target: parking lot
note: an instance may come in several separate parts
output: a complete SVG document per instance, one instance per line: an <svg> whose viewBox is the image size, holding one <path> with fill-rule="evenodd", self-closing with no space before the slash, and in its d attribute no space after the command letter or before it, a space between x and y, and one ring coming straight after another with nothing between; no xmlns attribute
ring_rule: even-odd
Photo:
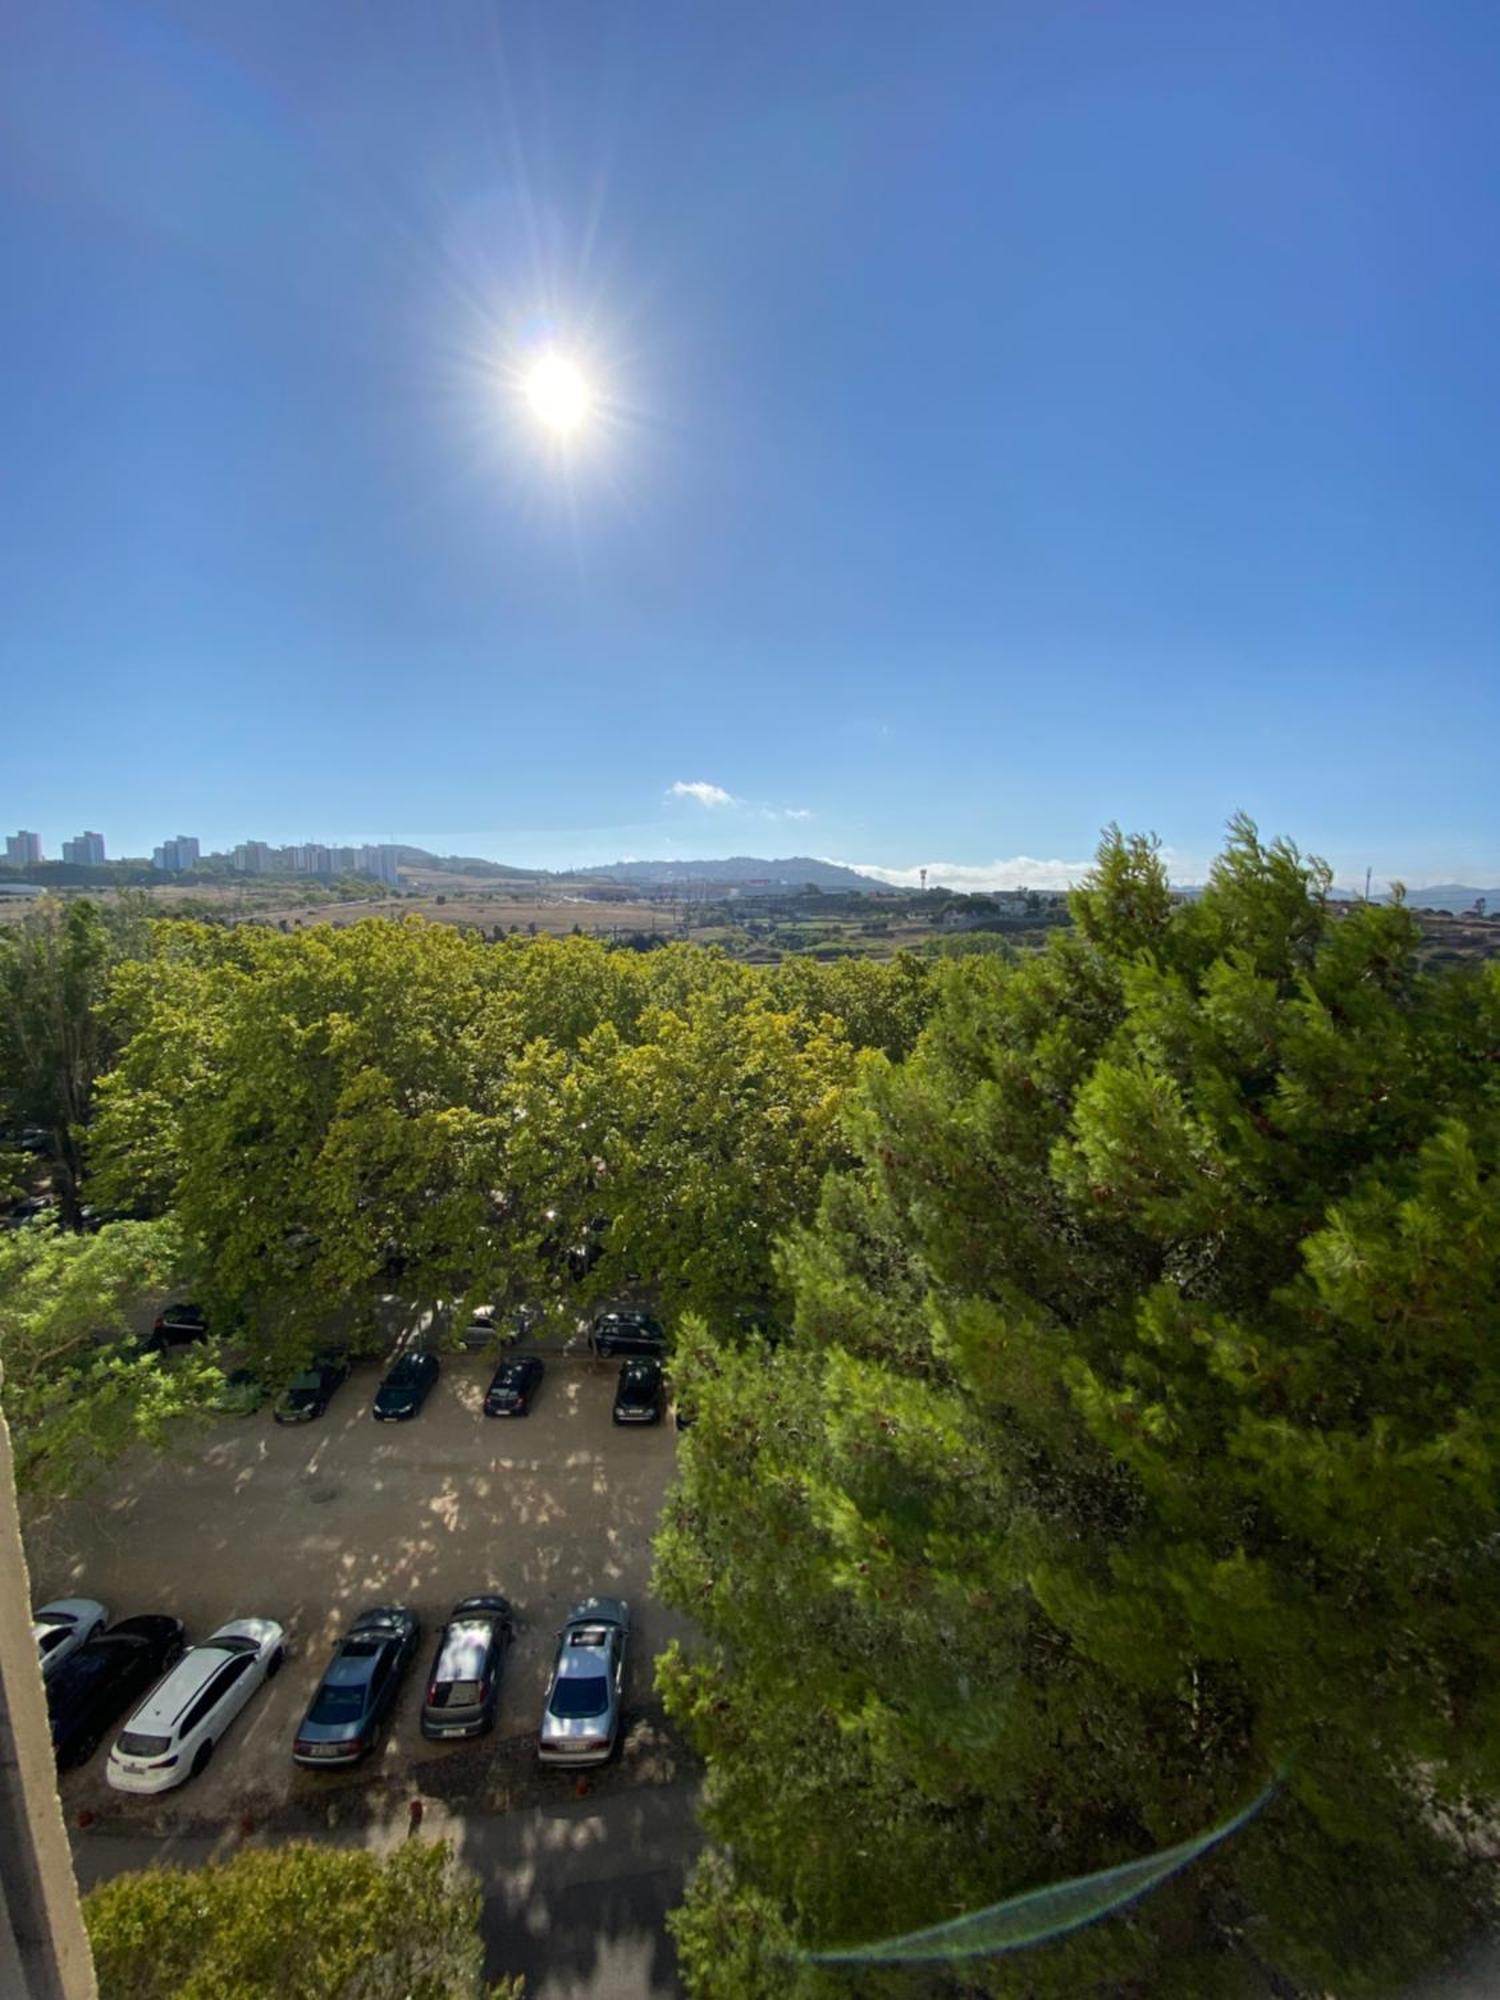
<svg viewBox="0 0 1500 2000"><path fill-rule="evenodd" d="M654 1656L686 1626L647 1595L654 1524L674 1465L673 1424L624 1429L610 1421L618 1363L553 1353L531 1416L520 1420L485 1419L480 1405L493 1363L480 1355L452 1354L422 1412L408 1423L375 1424L369 1411L380 1368L358 1366L321 1419L307 1426L276 1426L268 1410L224 1421L167 1456L135 1455L81 1500L51 1516L31 1539L35 1597L97 1596L115 1617L152 1610L176 1614L196 1641L233 1616L270 1615L288 1629L287 1666L234 1722L203 1776L160 1798L126 1797L105 1785L105 1749L62 1781L64 1804L160 1827L297 1810L358 1811L360 1793L389 1780L437 1795L503 1807L519 1773L527 1783L569 1787L569 1773L536 1775L525 1737L535 1732L558 1624L575 1599L599 1591L629 1599L635 1622L626 1691L627 1731L651 1739L641 1709L650 1702ZM422 1618L425 1637L381 1745L355 1773L308 1773L291 1764L291 1737L337 1637L357 1611L379 1602L409 1604ZM493 1734L474 1743L432 1744L420 1737L416 1715L439 1624L461 1596L498 1589L513 1601L518 1623Z"/></svg>

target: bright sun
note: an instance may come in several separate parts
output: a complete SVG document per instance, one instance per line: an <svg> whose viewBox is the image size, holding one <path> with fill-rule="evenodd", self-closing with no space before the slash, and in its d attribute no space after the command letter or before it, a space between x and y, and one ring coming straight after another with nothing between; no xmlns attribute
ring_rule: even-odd
<svg viewBox="0 0 1500 2000"><path fill-rule="evenodd" d="M525 393L535 415L546 428L560 435L567 435L577 430L591 412L593 397L587 382L575 365L560 356L550 354L534 363L524 378Z"/></svg>

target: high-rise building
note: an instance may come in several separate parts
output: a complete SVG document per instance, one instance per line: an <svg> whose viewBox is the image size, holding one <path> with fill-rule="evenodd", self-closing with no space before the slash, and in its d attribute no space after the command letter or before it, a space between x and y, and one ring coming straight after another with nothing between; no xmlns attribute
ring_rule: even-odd
<svg viewBox="0 0 1500 2000"><path fill-rule="evenodd" d="M399 886L401 880L399 866L398 850L392 845L367 845L359 851L359 872L394 886Z"/></svg>
<svg viewBox="0 0 1500 2000"><path fill-rule="evenodd" d="M178 835L153 850L153 867L166 872L186 872L195 868L200 856L200 843L196 837Z"/></svg>
<svg viewBox="0 0 1500 2000"><path fill-rule="evenodd" d="M64 841L62 851L63 862L76 865L93 866L102 865L106 860L105 844L102 836L96 832L86 831L72 840Z"/></svg>
<svg viewBox="0 0 1500 2000"><path fill-rule="evenodd" d="M6 859L10 865L27 866L42 862L43 858L40 836L33 832L22 830L6 839Z"/></svg>
<svg viewBox="0 0 1500 2000"><path fill-rule="evenodd" d="M273 851L264 841L251 841L238 844L233 851L232 859L234 868L240 872L259 874L270 873L277 864Z"/></svg>

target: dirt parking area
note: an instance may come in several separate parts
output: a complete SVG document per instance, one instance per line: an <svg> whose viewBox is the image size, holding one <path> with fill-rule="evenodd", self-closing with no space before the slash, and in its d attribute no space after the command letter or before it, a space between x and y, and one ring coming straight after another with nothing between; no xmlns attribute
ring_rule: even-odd
<svg viewBox="0 0 1500 2000"><path fill-rule="evenodd" d="M35 1599L81 1594L102 1599L114 1617L159 1610L181 1617L194 1641L233 1616L271 1615L288 1629L287 1665L234 1722L204 1775L159 1798L130 1798L105 1784L106 1747L61 1782L65 1810L138 1821L144 1830L299 1812L336 1818L393 1785L500 1809L540 1783L568 1787L569 1774L537 1773L532 1745L558 1625L575 1599L596 1592L627 1597L635 1623L626 1694L631 1756L659 1741L651 1696L654 1658L686 1624L648 1596L652 1532L675 1463L675 1426L616 1428L610 1416L619 1363L552 1354L531 1416L518 1421L485 1419L480 1404L493 1364L482 1356L450 1355L422 1413L406 1424L376 1424L369 1411L380 1368L358 1366L317 1423L279 1427L266 1410L220 1424L169 1456L135 1458L85 1498L54 1514L29 1538ZM335 1641L357 1611L380 1602L409 1604L423 1619L424 1639L381 1744L355 1773L308 1773L291 1764L291 1739ZM433 1745L420 1737L417 1712L439 1625L460 1597L494 1589L511 1598L519 1618L493 1734L472 1744Z"/></svg>

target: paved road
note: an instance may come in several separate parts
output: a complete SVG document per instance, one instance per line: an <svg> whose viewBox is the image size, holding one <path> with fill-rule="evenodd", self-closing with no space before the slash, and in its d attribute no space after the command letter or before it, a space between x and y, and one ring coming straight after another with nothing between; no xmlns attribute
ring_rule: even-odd
<svg viewBox="0 0 1500 2000"><path fill-rule="evenodd" d="M545 1807L486 1817L449 1816L430 1804L420 1837L448 1836L484 1885L483 1925L489 1975L523 1972L528 2000L664 2000L681 1992L665 1916L677 1901L699 1840L694 1817L695 1782L617 1790L597 1799L561 1798ZM120 1872L165 1860L191 1866L233 1850L235 1838L186 1835L157 1839L141 1834L74 1830L75 1867L83 1890ZM406 1836L400 1827L390 1824L323 1837L382 1848Z"/></svg>

